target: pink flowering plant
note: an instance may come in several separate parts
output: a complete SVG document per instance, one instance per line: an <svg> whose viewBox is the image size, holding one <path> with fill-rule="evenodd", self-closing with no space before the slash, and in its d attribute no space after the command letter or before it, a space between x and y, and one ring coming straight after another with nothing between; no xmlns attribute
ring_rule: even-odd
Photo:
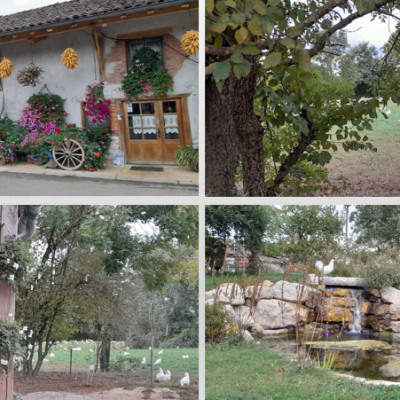
<svg viewBox="0 0 400 400"><path fill-rule="evenodd" d="M110 108L111 100L105 99L104 92L104 85L104 82L95 83L87 86L85 101L86 100L85 110L87 115L91 117L91 121L93 124L98 123L102 123L109 120L111 117Z"/></svg>
<svg viewBox="0 0 400 400"><path fill-rule="evenodd" d="M31 62L28 66L24 66L19 70L16 72L15 77L16 79L21 85L26 86L30 86L35 87L39 82L41 75L45 72L42 68L42 67L35 65Z"/></svg>

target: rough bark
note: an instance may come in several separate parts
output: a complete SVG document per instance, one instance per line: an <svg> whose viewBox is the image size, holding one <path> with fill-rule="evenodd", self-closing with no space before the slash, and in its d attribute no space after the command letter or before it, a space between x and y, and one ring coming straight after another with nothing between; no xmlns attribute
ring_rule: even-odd
<svg viewBox="0 0 400 400"><path fill-rule="evenodd" d="M107 334L107 337L103 338L101 345L100 356L100 368L101 372L109 372L110 368L110 361L111 343L111 339Z"/></svg>
<svg viewBox="0 0 400 400"><path fill-rule="evenodd" d="M210 78L206 79L206 102L207 106L206 113L206 150L205 154L206 162L206 194L211 197L223 197L232 196L235 191L235 179L239 158L238 154L239 142L236 132L232 113L231 94L232 81L236 79L232 76L227 79L224 85L222 92L219 92L214 81Z"/></svg>

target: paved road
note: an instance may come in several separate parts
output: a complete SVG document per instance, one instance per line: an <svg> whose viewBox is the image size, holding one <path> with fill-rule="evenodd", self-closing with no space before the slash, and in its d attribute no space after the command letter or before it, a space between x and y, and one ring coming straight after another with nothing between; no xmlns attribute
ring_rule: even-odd
<svg viewBox="0 0 400 400"><path fill-rule="evenodd" d="M138 182L133 182L98 179L91 179L72 177L51 176L2 172L0 175L0 196L198 196L198 187Z"/></svg>

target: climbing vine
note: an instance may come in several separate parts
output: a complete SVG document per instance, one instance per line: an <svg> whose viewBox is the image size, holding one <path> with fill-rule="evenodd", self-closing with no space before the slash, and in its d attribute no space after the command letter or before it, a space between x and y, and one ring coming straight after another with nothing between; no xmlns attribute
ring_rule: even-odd
<svg viewBox="0 0 400 400"><path fill-rule="evenodd" d="M0 373L6 376L8 375L8 371L14 367L13 363L9 361L10 353L14 355L20 353L21 349L20 342L20 337L19 330L16 324L5 321L0 320Z"/></svg>
<svg viewBox="0 0 400 400"><path fill-rule="evenodd" d="M14 291L17 287L17 284L23 277L26 270L26 267L29 261L28 256L26 252L23 247L22 243L17 241L8 241L0 244L0 282L6 282L12 284Z"/></svg>
<svg viewBox="0 0 400 400"><path fill-rule="evenodd" d="M125 94L127 99L131 99L136 102L136 96L144 95L165 96L170 89L172 90L173 84L173 79L166 68L159 69L160 59L160 54L148 47L144 47L135 53L132 59L132 66L123 80L121 87Z"/></svg>

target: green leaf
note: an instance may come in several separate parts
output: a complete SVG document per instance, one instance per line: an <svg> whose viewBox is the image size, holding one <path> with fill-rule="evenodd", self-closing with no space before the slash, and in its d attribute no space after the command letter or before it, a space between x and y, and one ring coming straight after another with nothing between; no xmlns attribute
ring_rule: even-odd
<svg viewBox="0 0 400 400"><path fill-rule="evenodd" d="M213 0L206 0L205 3L207 12L210 13L213 11L215 5L215 1Z"/></svg>
<svg viewBox="0 0 400 400"><path fill-rule="evenodd" d="M221 33L225 31L227 24L222 22L218 22L209 29L214 32Z"/></svg>
<svg viewBox="0 0 400 400"><path fill-rule="evenodd" d="M299 75L302 80L307 81L312 79L313 78L313 74L309 72L304 72Z"/></svg>
<svg viewBox="0 0 400 400"><path fill-rule="evenodd" d="M286 19L285 18L285 13L283 9L279 7L272 6L267 8L267 15L271 17L274 21L278 21Z"/></svg>
<svg viewBox="0 0 400 400"><path fill-rule="evenodd" d="M246 18L245 14L241 13L233 13L231 17L231 21L234 23L239 25L244 23L246 20Z"/></svg>
<svg viewBox="0 0 400 400"><path fill-rule="evenodd" d="M266 7L265 3L264 3L260 0L252 0L252 5L254 10L258 13L262 15L266 15Z"/></svg>
<svg viewBox="0 0 400 400"><path fill-rule="evenodd" d="M302 32L302 30L298 27L291 27L287 29L287 35L292 38L295 37L299 36Z"/></svg>
<svg viewBox="0 0 400 400"><path fill-rule="evenodd" d="M239 67L240 64L235 64L233 67L233 72L235 76L237 79L241 79L242 76Z"/></svg>
<svg viewBox="0 0 400 400"><path fill-rule="evenodd" d="M233 0L226 0L225 3L225 5L229 7L236 8L236 2Z"/></svg>
<svg viewBox="0 0 400 400"><path fill-rule="evenodd" d="M231 70L231 64L226 62L220 62L222 63L217 63L213 70L213 75L215 79L217 82L228 78Z"/></svg>
<svg viewBox="0 0 400 400"><path fill-rule="evenodd" d="M217 49L221 48L223 43L223 39L221 35L220 35L216 37L214 41L214 47Z"/></svg>
<svg viewBox="0 0 400 400"><path fill-rule="evenodd" d="M231 56L231 60L235 63L239 64L243 62L244 60L244 58L241 52L241 46L236 46L233 55Z"/></svg>
<svg viewBox="0 0 400 400"><path fill-rule="evenodd" d="M243 46L240 50L242 54L251 55L255 55L260 54L261 50L257 47L253 45L245 45L247 46Z"/></svg>
<svg viewBox="0 0 400 400"><path fill-rule="evenodd" d="M216 82L216 85L219 92L222 92L223 86L225 82L226 81L223 80Z"/></svg>
<svg viewBox="0 0 400 400"><path fill-rule="evenodd" d="M325 19L321 24L322 29L326 29L326 30L330 28L332 26L332 22L328 19Z"/></svg>
<svg viewBox="0 0 400 400"><path fill-rule="evenodd" d="M235 32L235 37L236 41L240 44L244 42L247 38L249 35L249 34L248 30L244 27L243 26Z"/></svg>
<svg viewBox="0 0 400 400"><path fill-rule="evenodd" d="M310 56L307 50L301 49L292 49L291 51L294 59L299 65L305 68L309 68L311 64L311 61Z"/></svg>
<svg viewBox="0 0 400 400"><path fill-rule="evenodd" d="M257 15L253 15L253 18L247 23L248 28L253 35L259 36L263 36L264 34L261 28L261 21L259 16Z"/></svg>
<svg viewBox="0 0 400 400"><path fill-rule="evenodd" d="M267 69L273 67L277 65L281 62L282 56L282 54L278 52L274 53L272 53L267 56L264 60L264 68Z"/></svg>
<svg viewBox="0 0 400 400"><path fill-rule="evenodd" d="M216 7L217 11L221 14L223 14L227 11L227 7L225 3L226 2L219 1L216 3Z"/></svg>
<svg viewBox="0 0 400 400"><path fill-rule="evenodd" d="M261 22L262 30L268 34L269 36L271 35L274 28L274 24L270 17L266 16L262 16L261 18Z"/></svg>
<svg viewBox="0 0 400 400"><path fill-rule="evenodd" d="M293 39L289 38L284 38L286 39L283 39L279 42L288 48L294 48L296 47L296 43Z"/></svg>
<svg viewBox="0 0 400 400"><path fill-rule="evenodd" d="M267 5L270 6L275 6L279 4L281 0L268 0Z"/></svg>
<svg viewBox="0 0 400 400"><path fill-rule="evenodd" d="M245 60L244 61L244 62L240 64L237 65L238 68L242 76L246 76L250 73L251 69L251 65L249 61Z"/></svg>
<svg viewBox="0 0 400 400"><path fill-rule="evenodd" d="M213 63L205 67L205 75L208 75L212 73L214 68L217 64L218 63Z"/></svg>

